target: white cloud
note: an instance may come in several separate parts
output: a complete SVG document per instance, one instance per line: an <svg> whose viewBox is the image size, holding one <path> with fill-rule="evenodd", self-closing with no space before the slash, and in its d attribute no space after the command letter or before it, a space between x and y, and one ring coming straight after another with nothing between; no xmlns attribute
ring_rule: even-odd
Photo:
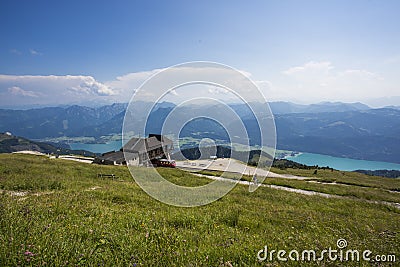
<svg viewBox="0 0 400 267"><path fill-rule="evenodd" d="M151 76L164 69L156 69L149 71L145 71L130 73L121 76L117 76L115 80L108 81L103 84L109 88L112 88L117 96L118 94L120 99L126 102L131 98L133 94L143 83L145 81Z"/></svg>
<svg viewBox="0 0 400 267"><path fill-rule="evenodd" d="M290 101L302 103L312 103L324 101L364 102L368 104L374 99L385 97L390 98L399 95L396 83L389 81L382 75L369 70L361 69L338 69L329 61L311 61L302 65L291 67L266 80L258 79L254 81L268 101ZM139 87L148 79L157 73L165 73L165 69L154 69L154 70L129 73L106 82L99 82L93 76L74 75L57 76L53 75L44 76L22 75L0 75L0 106L37 104L50 105L93 102L98 103L128 102ZM224 72L209 66L202 69L200 73L194 67L182 67L171 72L166 76L158 75L152 80L152 87L140 93L142 100L154 100L156 95L161 96L163 92L187 80L196 81L212 81L237 90L240 95L245 97L246 101L256 101L262 99L260 95L254 94L247 79L254 78L250 72L240 71L246 76L238 75L232 76L229 71ZM176 88L171 91L167 97L158 101L168 101L179 102L192 97L208 97L230 101L238 100L237 96L228 90L223 89L214 85L199 83Z"/></svg>
<svg viewBox="0 0 400 267"><path fill-rule="evenodd" d="M362 79L370 79L381 80L385 80L381 76L375 73L364 70L351 69L347 70L346 70L338 74L342 76L346 76L354 77Z"/></svg>
<svg viewBox="0 0 400 267"><path fill-rule="evenodd" d="M372 104L371 99L379 98L383 96L390 97L399 95L399 91L392 81L386 80L384 76L369 70L349 68L339 69L330 61L310 61L298 66L294 66L287 69L274 76L270 76L268 80L255 79L250 72L240 70L247 78L253 78L255 83L261 90L268 101L290 101L304 103L314 103L324 101L363 102ZM113 81L106 82L105 84L117 92L116 98L120 101L129 101L135 90L141 86L143 82L156 73L166 69L153 69L155 70L131 73L118 77ZM229 87L244 85L241 91L241 95L249 95L252 93L246 91L245 81L237 77L224 81L223 77L215 78ZM180 74L188 77L193 75L191 68L180 69L178 75L165 83L159 85L162 90L171 85L178 83ZM216 90L215 86L212 86L203 91L218 98L227 92L223 90ZM189 97L178 88L175 95L171 96L170 101L179 100L177 94L182 97ZM213 79L213 73L215 69L205 67L204 72L205 76ZM191 87L192 96L201 94L201 88L197 87ZM153 96L149 91L142 95L148 97ZM218 75L224 76L219 72Z"/></svg>
<svg viewBox="0 0 400 267"><path fill-rule="evenodd" d="M301 66L292 67L287 70L283 71L284 74L289 75L298 75L300 76L311 72L312 73L327 73L332 69L333 69L332 63L327 61L321 62L317 62L311 61Z"/></svg>
<svg viewBox="0 0 400 267"><path fill-rule="evenodd" d="M299 66L295 66L281 72L283 75L272 81L274 85L278 90L269 90L268 93L276 100L288 100L306 103L325 101L336 101L353 102L357 101L366 102L370 99L380 97L383 95L388 96L394 96L399 95L397 91L391 84L386 81L382 75L363 69L337 69L331 62L327 61L318 62L316 61L311 61Z"/></svg>
<svg viewBox="0 0 400 267"><path fill-rule="evenodd" d="M95 80L92 76L72 76L74 75L58 76L53 75L45 76L23 75L0 75L0 105L21 105L40 104L44 105L67 104L88 101L102 100L106 96L112 96L116 93L111 88L104 84Z"/></svg>
<svg viewBox="0 0 400 267"><path fill-rule="evenodd" d="M208 93L216 95L214 94L227 94L230 92L227 89L220 87L212 85L209 85L208 88Z"/></svg>
<svg viewBox="0 0 400 267"><path fill-rule="evenodd" d="M12 49L11 48L10 53L18 55L22 55L22 52L16 49Z"/></svg>
<svg viewBox="0 0 400 267"><path fill-rule="evenodd" d="M175 96L178 96L179 95L176 90L170 90L170 92L168 92Z"/></svg>
<svg viewBox="0 0 400 267"><path fill-rule="evenodd" d="M13 95L21 96L32 97L38 97L38 94L32 91L23 90L23 89L17 86L13 86L13 87L8 88L8 92Z"/></svg>
<svg viewBox="0 0 400 267"><path fill-rule="evenodd" d="M87 94L91 94L93 93L104 96L111 95L115 95L116 93L106 85L99 82L94 79L93 77L89 76L67 76L68 78L73 79L74 79L81 82L76 86L71 86L70 89L79 92L83 92Z"/></svg>
<svg viewBox="0 0 400 267"><path fill-rule="evenodd" d="M48 105L95 102L107 103L118 102L128 102L134 94L137 89L148 79L157 73L164 71L168 69L152 69L154 70L130 73L116 77L115 79L105 82L100 82L90 76L75 76L71 75L59 76L51 75L45 76L23 75L0 75L0 105L29 105L33 104ZM253 101L262 98L248 92L249 84L247 79L252 75L248 72L240 71L244 76L234 72L238 75L232 75L231 70L217 69L211 66L202 67L200 72L196 67L182 67L169 72L168 75L161 78L153 80L153 88L144 90L140 94L138 99L147 101L151 101L155 99L156 95L162 96L163 92L188 80L193 81L213 81L229 88L236 88L240 95L246 98L254 97ZM165 101L180 102L195 97L208 97L220 99L224 99L227 101L240 101L240 99L228 90L208 84L200 84L187 85L170 90L169 94L158 101ZM8 89L13 87L23 88L24 92L15 90L11 93ZM31 99L22 96L28 96L30 93ZM260 82L264 84L267 82Z"/></svg>
<svg viewBox="0 0 400 267"><path fill-rule="evenodd" d="M156 96L161 96L166 90L188 82L200 82L195 85L193 84L179 87L169 93L167 97L159 101L167 101L178 102L186 100L192 97L213 97L230 101L236 98L236 101L241 101L238 97L231 93L227 90L211 84L206 84L201 82L214 82L230 88L234 88L239 94L247 98L256 97L252 100L260 99L259 95L255 95L246 91L249 87L248 77L252 75L248 72L239 70L239 72L226 68L205 63L203 66L201 63L198 65L180 66L170 69L153 69L155 70L132 73L117 77L115 80L104 83L118 92L117 98L123 101L129 101L138 88L148 79L157 73L159 74L155 78L151 80L151 86L146 82L146 87L139 94L135 95L135 99L139 99L147 101L153 101Z"/></svg>
<svg viewBox="0 0 400 267"><path fill-rule="evenodd" d="M30 49L29 50L30 54L35 56L42 55L42 53L37 51L38 50Z"/></svg>

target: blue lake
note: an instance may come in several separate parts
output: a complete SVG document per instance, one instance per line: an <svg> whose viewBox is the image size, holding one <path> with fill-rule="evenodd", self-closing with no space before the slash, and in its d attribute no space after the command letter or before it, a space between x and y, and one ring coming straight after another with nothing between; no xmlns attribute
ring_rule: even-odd
<svg viewBox="0 0 400 267"><path fill-rule="evenodd" d="M328 166L337 170L350 171L359 169L370 170L379 170L383 169L392 170L400 170L400 164L384 162L375 161L359 160L346 158L342 158L319 154L309 153L302 153L295 156L289 156L285 158L302 164L313 166L317 165L321 167ZM117 141L111 141L107 143L101 144L70 143L70 147L75 150L80 149L90 151L96 153L104 153L109 151L118 150L122 147L122 139Z"/></svg>
<svg viewBox="0 0 400 267"><path fill-rule="evenodd" d="M340 170L347 171L351 171L359 169L368 170L380 170L384 169L391 170L400 170L400 164L384 162L376 161L359 160L346 158L342 158L325 155L320 154L308 153L302 153L295 156L289 156L285 158L293 161L303 164L312 166L317 165L320 167L328 166L335 169Z"/></svg>
<svg viewBox="0 0 400 267"><path fill-rule="evenodd" d="M122 146L122 140L117 140L119 141L111 141L107 143L101 144L96 144L76 143L71 143L69 144L71 148L71 149L76 150L81 150L79 149L85 150L96 153L104 153L106 152L119 150Z"/></svg>

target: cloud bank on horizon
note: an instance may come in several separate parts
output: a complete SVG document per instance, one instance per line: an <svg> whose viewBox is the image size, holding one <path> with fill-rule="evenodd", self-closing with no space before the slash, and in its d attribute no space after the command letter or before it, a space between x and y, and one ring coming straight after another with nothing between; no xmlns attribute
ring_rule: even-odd
<svg viewBox="0 0 400 267"><path fill-rule="evenodd" d="M330 61L311 61L298 66L294 66L281 71L273 80L265 80L255 79L250 72L241 71L247 76L254 81L264 94L268 101L290 101L300 103L315 103L325 101L362 102L373 106L400 105L397 87L389 85L382 75L361 69L337 69ZM77 75L67 75L63 76L49 75L0 75L0 106L11 107L38 105L44 106L78 104L102 104L118 102L128 102L137 88L150 77L163 69L155 69L147 71L134 72L119 76L112 80L101 82L91 76ZM209 97L224 98L223 90L208 90ZM167 100L179 102L179 95L175 93L173 97ZM193 97L196 97L196 91L193 89Z"/></svg>

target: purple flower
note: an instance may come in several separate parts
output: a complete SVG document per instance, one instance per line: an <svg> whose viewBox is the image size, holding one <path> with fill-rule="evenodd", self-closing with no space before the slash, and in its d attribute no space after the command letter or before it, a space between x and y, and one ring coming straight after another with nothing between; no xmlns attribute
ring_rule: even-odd
<svg viewBox="0 0 400 267"><path fill-rule="evenodd" d="M24 255L27 256L31 257L35 256L35 254L29 251L25 251Z"/></svg>

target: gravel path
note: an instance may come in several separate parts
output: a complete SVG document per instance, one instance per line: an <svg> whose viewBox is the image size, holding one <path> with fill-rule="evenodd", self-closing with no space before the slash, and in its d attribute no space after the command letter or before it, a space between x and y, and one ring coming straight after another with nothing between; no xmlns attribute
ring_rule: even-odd
<svg viewBox="0 0 400 267"><path fill-rule="evenodd" d="M400 209L400 203L383 201L378 201L363 199L352 197L343 196L332 194L323 193L309 190L299 189L282 186L262 184L258 184L259 187L265 187L280 190L296 193L311 196L315 195L327 198L332 198L345 199L365 202L367 203L378 204L382 204L394 207L398 209ZM252 183L247 181L239 181L232 179L214 176L208 175L199 174L195 174L195 175L208 178L214 180L224 181L244 185L248 185L248 186L252 185Z"/></svg>

